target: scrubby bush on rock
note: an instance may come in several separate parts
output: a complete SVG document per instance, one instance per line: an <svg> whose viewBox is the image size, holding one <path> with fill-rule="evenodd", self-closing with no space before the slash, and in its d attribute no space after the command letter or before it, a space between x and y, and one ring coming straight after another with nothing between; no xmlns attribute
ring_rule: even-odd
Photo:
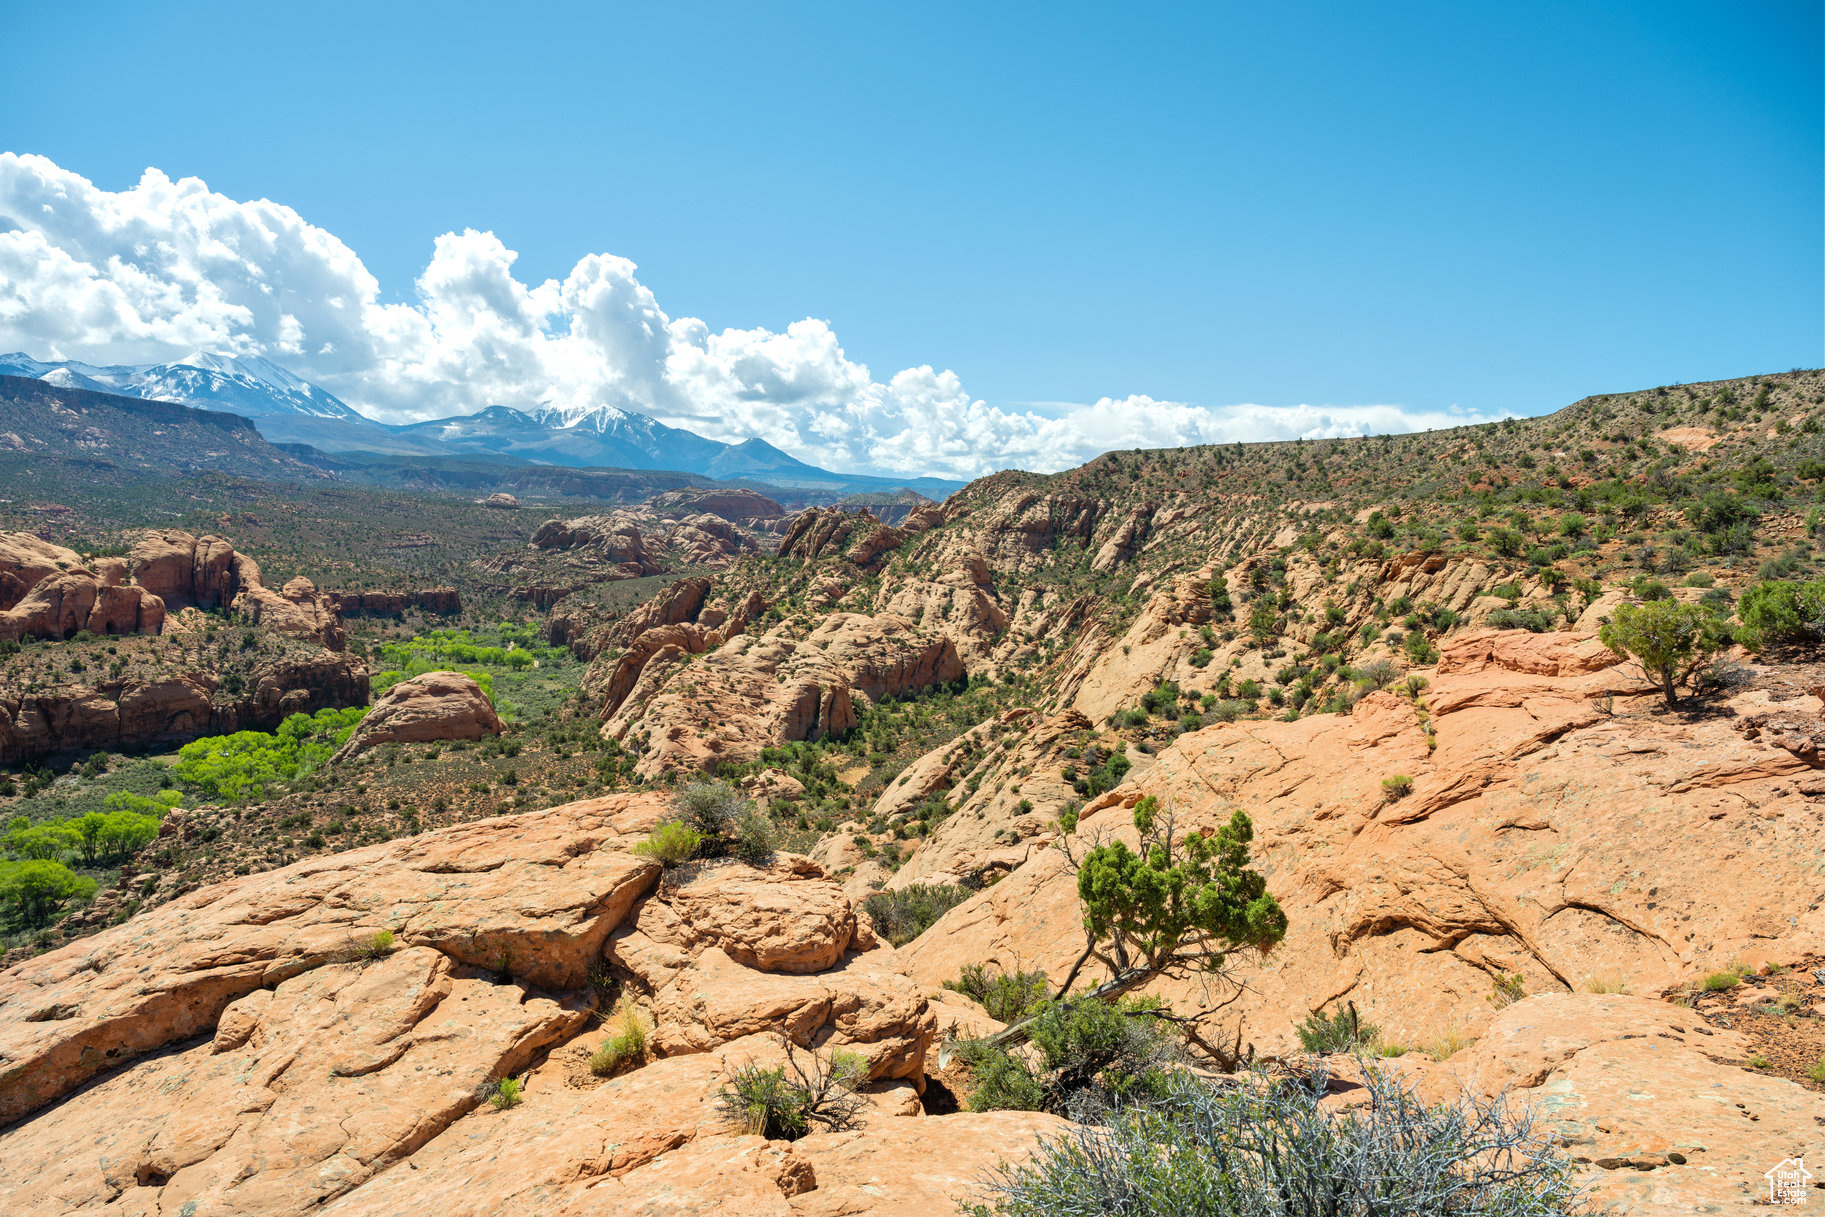
<svg viewBox="0 0 1825 1217"><path fill-rule="evenodd" d="M1043 973L1017 970L1013 972L991 971L983 964L966 964L961 968L958 979L943 982L943 987L962 994L981 1004L990 1017L1004 1023L1011 1023L1032 1013L1047 996L1049 982Z"/></svg>
<svg viewBox="0 0 1825 1217"><path fill-rule="evenodd" d="M697 781L685 786L674 795L672 812L654 828L646 841L634 846L636 852L669 867L694 858L736 857L757 864L769 860L777 847L778 833L770 820L744 792L724 781Z"/></svg>
<svg viewBox="0 0 1825 1217"><path fill-rule="evenodd" d="M1115 1213L1138 1217L1301 1217L1305 1215L1436 1217L1474 1212L1546 1217L1586 1212L1573 1177L1575 1168L1523 1110L1465 1094L1448 1103L1431 1104L1371 1066L1364 1069L1368 1101L1341 1111L1322 1107L1328 1079L1321 1069L1306 1079L1258 1075L1212 1083L1181 1071L1168 1077L1157 1099L1120 1106L1101 1125L1083 1125L1043 1144L1028 1164L1000 1167L982 1182L985 1200L968 1210L977 1217L1089 1217Z"/></svg>
<svg viewBox="0 0 1825 1217"><path fill-rule="evenodd" d="M963 1041L953 1053L971 1069L970 1110L1043 1110L1085 1119L1110 1106L1163 1093L1166 1075L1182 1061L1175 1041L1158 1017L1161 1006L1156 999L1126 998L1111 1003L1084 996L1075 999L1046 1002L1024 1027L1037 1056L1036 1061L985 1040Z"/></svg>
<svg viewBox="0 0 1825 1217"><path fill-rule="evenodd" d="M1295 1030L1305 1051L1316 1053L1351 1052L1367 1047L1373 1043L1379 1031L1377 1025L1360 1020L1353 1003L1326 1015L1322 1010L1311 1013Z"/></svg>
<svg viewBox="0 0 1825 1217"><path fill-rule="evenodd" d="M648 1034L646 1023L638 1008L624 1000L617 1008L610 1021L613 1031L590 1057L589 1064L592 1073L600 1077L611 1076L624 1065L639 1061L646 1053Z"/></svg>
<svg viewBox="0 0 1825 1217"><path fill-rule="evenodd" d="M824 1057L812 1055L807 1063L788 1040L786 1065L770 1068L750 1064L737 1068L717 1094L720 1111L748 1134L793 1141L813 1130L833 1132L854 1128L867 1103L855 1090L866 1078L866 1061L857 1053L837 1050Z"/></svg>
<svg viewBox="0 0 1825 1217"><path fill-rule="evenodd" d="M958 885L939 884L935 885L913 884L898 890L876 892L865 900L863 906L876 931L896 947L911 941L933 925L945 912L970 898L975 893Z"/></svg>

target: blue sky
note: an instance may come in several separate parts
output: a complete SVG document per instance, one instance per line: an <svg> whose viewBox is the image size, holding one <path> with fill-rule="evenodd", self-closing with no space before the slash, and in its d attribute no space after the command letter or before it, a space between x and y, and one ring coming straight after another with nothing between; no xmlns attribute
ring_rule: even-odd
<svg viewBox="0 0 1825 1217"><path fill-rule="evenodd" d="M798 318L821 318L877 388L902 367L954 372L953 405L1061 417L1075 404L1309 407L1394 406L1416 420L1438 411L1542 413L1587 393L1823 363L1821 19L1817 3L1428 5L489 6L372 4L15 6L9 63L0 80L0 149L41 156L108 193L128 190L149 165L234 200L273 199L347 244L379 283L379 301L412 304L438 235L475 228L517 253L515 280L563 279L591 252L628 258L668 318L780 335ZM799 428L800 451L831 458L840 424L787 416L751 425ZM851 448L856 463L959 465L942 450ZM431 407L374 390L368 409L421 414ZM347 369L317 370L335 388L362 395ZM961 426L965 443L992 444L995 430Z"/></svg>

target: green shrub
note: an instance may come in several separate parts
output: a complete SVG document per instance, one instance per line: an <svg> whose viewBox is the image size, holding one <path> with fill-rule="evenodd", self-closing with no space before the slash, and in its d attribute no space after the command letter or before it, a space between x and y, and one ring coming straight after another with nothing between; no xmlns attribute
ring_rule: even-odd
<svg viewBox="0 0 1825 1217"><path fill-rule="evenodd" d="M1497 556L1510 558L1519 556L1525 544L1525 538L1512 528L1500 527L1489 530L1485 535L1485 542L1491 552Z"/></svg>
<svg viewBox="0 0 1825 1217"><path fill-rule="evenodd" d="M717 1094L720 1110L747 1134L794 1141L815 1127L834 1132L855 1127L867 1105L855 1088L867 1079L867 1064L859 1054L838 1050L823 1058L813 1055L808 1066L802 1062L790 1041L786 1041L787 1063L782 1067L764 1068L751 1064L737 1068Z"/></svg>
<svg viewBox="0 0 1825 1217"><path fill-rule="evenodd" d="M1699 607L1670 600L1659 600L1646 603L1619 605L1610 621L1601 627L1600 638L1616 654L1634 658L1660 687L1667 705L1676 704L1677 688L1731 641L1731 631L1719 617Z"/></svg>
<svg viewBox="0 0 1825 1217"><path fill-rule="evenodd" d="M734 856L751 863L760 864L770 860L778 847L778 833L770 819L756 807L750 805L737 820L729 844L729 850Z"/></svg>
<svg viewBox="0 0 1825 1217"><path fill-rule="evenodd" d="M963 1042L956 1047L955 1056L969 1069L971 1086L969 1110L979 1112L998 1110L1044 1111L1054 1098L1044 1079L1020 1057L978 1040Z"/></svg>
<svg viewBox="0 0 1825 1217"><path fill-rule="evenodd" d="M1041 971L990 972L983 964L966 964L961 968L958 979L943 981L944 988L963 994L982 1005L989 1016L1003 1023L1013 1023L1031 1013L1048 995L1048 979Z"/></svg>
<svg viewBox="0 0 1825 1217"><path fill-rule="evenodd" d="M1734 987L1740 983L1740 977L1732 971L1720 971L1708 974L1703 978L1702 987L1706 992L1721 992Z"/></svg>
<svg viewBox="0 0 1825 1217"><path fill-rule="evenodd" d="M1815 641L1825 637L1825 579L1810 582L1782 581L1764 582L1744 591L1737 613L1742 622L1768 639L1780 641Z"/></svg>
<svg viewBox="0 0 1825 1217"><path fill-rule="evenodd" d="M516 1078L504 1077L493 1083L489 1090L488 1101L498 1111L503 1111L516 1106L523 1101L523 1086Z"/></svg>
<svg viewBox="0 0 1825 1217"><path fill-rule="evenodd" d="M1382 780L1381 787L1384 797L1390 801L1402 798L1411 793L1414 787L1413 779L1406 775L1396 774Z"/></svg>
<svg viewBox="0 0 1825 1217"><path fill-rule="evenodd" d="M1416 666L1426 666L1436 662L1439 657L1439 651L1422 632L1416 630L1406 636L1403 646L1409 661Z"/></svg>
<svg viewBox="0 0 1825 1217"><path fill-rule="evenodd" d="M772 823L749 796L730 783L723 781L697 781L686 785L674 795L672 820L697 833L694 857L734 856L753 863L762 863L770 859L777 847L777 832Z"/></svg>
<svg viewBox="0 0 1825 1217"><path fill-rule="evenodd" d="M1492 983L1492 990L1487 999L1500 1010L1522 999L1525 995L1523 978L1519 973L1510 975L1497 974Z"/></svg>
<svg viewBox="0 0 1825 1217"><path fill-rule="evenodd" d="M395 936L390 930L382 929L365 938L358 944L357 953L359 958L370 961L382 959L391 954L396 942Z"/></svg>
<svg viewBox="0 0 1825 1217"><path fill-rule="evenodd" d="M896 947L911 941L931 927L945 912L970 898L974 893L958 885L934 885L912 884L902 889L872 893L864 902L863 907L878 933Z"/></svg>
<svg viewBox="0 0 1825 1217"><path fill-rule="evenodd" d="M625 1064L638 1061L645 1055L648 1038L647 1026L638 1009L625 1001L618 1008L612 1018L612 1025L615 1029L590 1057L589 1066L594 1076L605 1077L612 1075Z"/></svg>
<svg viewBox="0 0 1825 1217"><path fill-rule="evenodd" d="M1071 1000L1046 1002L1026 1026L1038 1063L984 1041L964 1041L954 1051L971 1071L970 1110L1039 1110L1077 1114L1114 1104L1156 1096L1181 1060L1176 1044L1155 1016L1160 1004L1154 999L1125 998L1113 1003L1082 996Z"/></svg>
<svg viewBox="0 0 1825 1217"><path fill-rule="evenodd" d="M703 836L691 826L675 821L662 821L654 827L645 840L633 846L632 852L657 862L664 868L673 867L696 856L703 843Z"/></svg>
<svg viewBox="0 0 1825 1217"><path fill-rule="evenodd" d="M1045 1140L1022 1166L1001 1166L982 1183L987 1198L966 1210L978 1217L1066 1217L1305 1217L1309 1215L1435 1217L1476 1212L1546 1217L1583 1211L1574 1163L1551 1142L1552 1129L1536 1133L1529 1111L1509 1108L1504 1096L1486 1100L1465 1091L1446 1103L1431 1103L1378 1069L1366 1069L1367 1101L1343 1110L1325 1105L1328 1077L1322 1069L1307 1077L1261 1076L1239 1084L1210 1082L1182 1072L1167 1079L1161 1101L1118 1107L1101 1125L1082 1125Z"/></svg>
<svg viewBox="0 0 1825 1217"><path fill-rule="evenodd" d="M1484 621L1487 626L1494 629L1524 629L1535 633L1548 632L1552 627L1552 618L1546 611L1538 609L1498 609L1489 613Z"/></svg>
<svg viewBox="0 0 1825 1217"><path fill-rule="evenodd" d="M1351 1052L1366 1048L1374 1042L1379 1032L1377 1025L1360 1020L1352 1003L1327 1016L1322 1010L1311 1013L1295 1030L1305 1051L1316 1053Z"/></svg>

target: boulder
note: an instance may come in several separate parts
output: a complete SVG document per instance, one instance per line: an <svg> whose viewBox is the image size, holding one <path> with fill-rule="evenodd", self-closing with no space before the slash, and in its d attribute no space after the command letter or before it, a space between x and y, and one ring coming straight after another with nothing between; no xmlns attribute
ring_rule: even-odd
<svg viewBox="0 0 1825 1217"><path fill-rule="evenodd" d="M861 930L850 899L810 860L783 855L762 869L739 863L711 864L678 883L668 883L641 902L610 940L605 954L617 973L627 976L655 1018L654 1044L668 1056L710 1051L746 1036L779 1031L802 1046L849 1047L867 1057L871 1079L905 1078L922 1087L925 1055L935 1028L933 1013L899 967L897 956Z"/></svg>
<svg viewBox="0 0 1825 1217"><path fill-rule="evenodd" d="M502 732L502 723L486 695L471 677L458 672L434 671L400 682L382 694L334 759L340 761L387 743L412 743L447 740L473 740Z"/></svg>

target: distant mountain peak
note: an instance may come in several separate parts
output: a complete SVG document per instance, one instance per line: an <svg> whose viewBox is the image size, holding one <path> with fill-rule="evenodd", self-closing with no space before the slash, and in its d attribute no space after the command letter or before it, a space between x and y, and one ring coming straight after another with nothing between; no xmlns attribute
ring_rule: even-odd
<svg viewBox="0 0 1825 1217"><path fill-rule="evenodd" d="M297 416L360 423L372 422L333 395L262 356L229 356L197 350L177 361L162 364L98 366L76 361L38 361L22 354L0 356L0 372L32 376L62 387L103 391L152 400L161 400L253 417Z"/></svg>
<svg viewBox="0 0 1825 1217"><path fill-rule="evenodd" d="M370 452L416 455L471 454L571 467L682 471L718 478L751 478L784 488L873 490L908 485L941 496L962 483L837 473L811 466L756 436L730 445L613 405L492 404L475 413L406 424L382 424L369 419L328 392L261 355L234 355L198 350L163 364L97 366L73 360L41 361L21 353L0 356L0 374L33 377L58 386L163 401L252 418L264 436L274 442L306 443L333 452Z"/></svg>

